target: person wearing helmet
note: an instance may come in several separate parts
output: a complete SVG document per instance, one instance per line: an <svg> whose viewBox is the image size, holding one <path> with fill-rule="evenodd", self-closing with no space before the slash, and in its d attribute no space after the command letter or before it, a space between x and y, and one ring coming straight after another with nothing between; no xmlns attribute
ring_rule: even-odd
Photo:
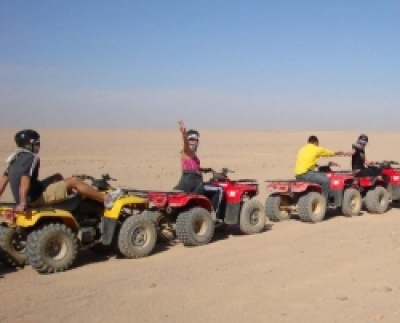
<svg viewBox="0 0 400 323"><path fill-rule="evenodd" d="M345 154L341 151L337 151L337 152L320 147L318 138L313 135L308 138L308 142L299 150L297 154L297 158L295 166L295 179L302 180L314 182L320 184L322 188L322 194L325 198L327 202L329 201L330 183L329 179L324 172L319 172L315 170L317 161L321 157L325 157L344 156Z"/></svg>
<svg viewBox="0 0 400 323"><path fill-rule="evenodd" d="M173 189L202 194L206 196L211 200L215 213L218 214L223 194L223 191L221 187L203 183L202 172L208 170L200 167L200 160L197 155L197 150L199 145L200 135L198 131L193 129L187 131L183 122L184 121L178 121L179 129L182 135L183 144L183 148L180 153L181 155L181 164L182 174L178 183Z"/></svg>
<svg viewBox="0 0 400 323"><path fill-rule="evenodd" d="M381 176L381 171L376 167L371 166L374 164L372 161L367 161L365 153L365 148L368 143L368 136L362 133L358 138L356 142L352 145L352 149L350 153L351 157L351 164L353 173L358 176Z"/></svg>
<svg viewBox="0 0 400 323"><path fill-rule="evenodd" d="M16 151L9 156L6 161L7 167L0 181L0 197L9 182L12 194L17 205L15 211L20 213L25 211L28 205L32 206L49 204L65 200L72 191L76 190L82 195L97 201L104 203L106 208L111 208L114 202L121 194L120 188L108 194L103 194L76 177L72 177L65 179L59 174L55 174L42 181L38 179L39 175L40 159L38 154L40 149L40 136L37 131L30 129L20 130L15 136Z"/></svg>

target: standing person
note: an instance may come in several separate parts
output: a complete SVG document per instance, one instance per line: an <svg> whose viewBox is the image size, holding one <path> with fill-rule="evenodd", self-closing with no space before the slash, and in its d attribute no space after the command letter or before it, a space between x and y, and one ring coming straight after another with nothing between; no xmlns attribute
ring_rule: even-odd
<svg viewBox="0 0 400 323"><path fill-rule="evenodd" d="M340 151L336 152L324 148L319 146L319 141L317 137L312 135L308 139L307 144L300 148L297 154L297 158L295 166L295 175L296 179L315 182L322 186L322 192L327 202L329 201L330 181L326 174L322 172L314 171L319 157L327 157L342 156L347 155Z"/></svg>
<svg viewBox="0 0 400 323"><path fill-rule="evenodd" d="M175 189L204 195L210 198L215 212L218 214L220 207L223 192L222 187L205 184L202 177L202 172L206 170L200 167L200 160L197 155L197 150L199 145L200 135L197 130L191 129L187 131L183 122L184 121L179 121L179 130L182 134L183 148L180 153L182 174L178 184L173 188Z"/></svg>
<svg viewBox="0 0 400 323"><path fill-rule="evenodd" d="M362 133L358 138L356 142L352 146L352 151L350 152L351 156L351 164L353 173L358 176L378 176L382 175L381 171L376 167L371 166L374 164L372 161L367 161L365 152L365 148L368 143L368 136ZM365 166L369 164L369 167Z"/></svg>
<svg viewBox="0 0 400 323"><path fill-rule="evenodd" d="M0 196L2 195L8 183L10 183L11 190L16 203L15 212L22 213L26 210L27 206L45 205L60 202L64 200L75 190L85 197L104 203L105 208L111 208L114 202L122 193L120 189L114 191L106 194L102 193L75 177L65 179L59 174L55 174L42 181L38 179L39 175L40 159L38 154L40 149L40 136L38 132L30 129L26 129L18 132L14 137L17 148L7 159L7 167L3 175L0 180Z"/></svg>

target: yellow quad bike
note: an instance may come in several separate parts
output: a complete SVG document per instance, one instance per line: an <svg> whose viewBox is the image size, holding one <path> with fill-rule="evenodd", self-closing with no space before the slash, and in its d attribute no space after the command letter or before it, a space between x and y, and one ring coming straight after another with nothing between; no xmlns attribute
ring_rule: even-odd
<svg viewBox="0 0 400 323"><path fill-rule="evenodd" d="M15 223L2 223L0 227L0 246L3 262L9 265L22 265L27 262L39 273L52 273L65 271L71 267L75 261L78 250L90 248L94 249L99 246L118 246L119 251L127 258L138 258L148 256L155 247L157 236L156 229L152 221L140 214L147 206L147 199L130 194L121 196L114 204L113 208L106 210L102 203L85 198L78 194L74 194L64 201L41 207L35 207L27 210L26 214L16 214ZM84 175L75 175L84 180L91 180L93 187L105 192L113 189L108 182L112 180L108 175L104 175L99 179ZM11 203L0 205L0 215L12 211L14 206Z"/></svg>

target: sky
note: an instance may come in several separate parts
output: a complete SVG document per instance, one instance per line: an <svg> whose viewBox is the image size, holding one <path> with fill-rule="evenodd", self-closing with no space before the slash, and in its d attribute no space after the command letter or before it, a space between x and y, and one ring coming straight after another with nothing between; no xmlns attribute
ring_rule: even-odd
<svg viewBox="0 0 400 323"><path fill-rule="evenodd" d="M176 127L178 120L183 119L188 127L200 129L325 130L398 130L400 123L400 1L396 0L176 0L55 1L51 0L0 0L0 127L59 128L132 128L167 129Z"/></svg>

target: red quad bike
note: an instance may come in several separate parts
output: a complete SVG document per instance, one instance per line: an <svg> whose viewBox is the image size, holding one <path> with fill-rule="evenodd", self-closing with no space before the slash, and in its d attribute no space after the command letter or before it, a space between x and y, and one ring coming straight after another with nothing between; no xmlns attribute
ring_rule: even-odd
<svg viewBox="0 0 400 323"><path fill-rule="evenodd" d="M376 162L372 167L375 167L382 170L382 176L354 176L357 180L357 185L365 204L366 209L371 213L382 214L388 210L390 200L396 200L400 199L400 169L391 168L390 164L396 164L396 162L388 161ZM341 171L341 173L349 173L352 171Z"/></svg>
<svg viewBox="0 0 400 323"><path fill-rule="evenodd" d="M362 207L362 198L360 192L354 185L354 176L348 173L343 174L332 172L330 166L339 166L335 163L331 162L326 166L319 167L319 171L326 172L330 182L330 198L327 205L322 195L322 188L318 183L301 180L276 180L268 181L267 190L273 191L267 198L265 207L267 217L272 221L277 222L290 219L292 214L297 211L299 218L304 222L320 222L325 218L327 207L334 208L341 208L342 214L348 217L359 215Z"/></svg>
<svg viewBox="0 0 400 323"><path fill-rule="evenodd" d="M187 193L180 191L164 191L136 190L130 189L125 191L127 194L132 193L138 196L142 196L148 199L148 209L142 212L143 216L152 220L157 229L158 240L167 241L174 240L176 236L185 246L200 246L209 243L214 235L215 225L212 215L212 206L210 200L205 196L193 193Z"/></svg>
<svg viewBox="0 0 400 323"><path fill-rule="evenodd" d="M382 173L387 176L388 181L389 179L388 191L390 196L390 200L394 201L395 202L400 202L400 168L391 166L394 165L398 165L400 164L396 161L388 161L384 160L384 161L376 163L376 166L381 169Z"/></svg>
<svg viewBox="0 0 400 323"><path fill-rule="evenodd" d="M215 229L223 228L228 224L238 224L242 233L249 234L253 234L261 232L265 226L265 213L263 204L252 198L258 194L258 185L255 180L244 179L238 180L230 180L227 175L231 171L224 167L220 174L209 168L204 171L213 173L210 184L217 185L223 188L224 195L221 202L221 209L218 215L215 215L211 202L206 196L193 193L187 193L180 191L162 191L128 190L136 195L142 195L147 197L149 205L148 209L144 211L144 216L150 218L156 225L158 233L158 239L164 241L171 241L176 237L186 246L200 246L208 243L212 239Z"/></svg>
<svg viewBox="0 0 400 323"><path fill-rule="evenodd" d="M265 227L265 210L263 204L254 198L259 193L257 180L253 179L242 179L232 180L228 177L227 173L235 173L227 168L222 168L221 172L217 172L210 168L204 170L205 173L212 172L212 177L208 183L215 186L220 186L223 190L223 194L219 214L216 215L216 219L219 224L219 228L223 229L230 224L239 225L240 231L245 234L254 234L262 232Z"/></svg>

